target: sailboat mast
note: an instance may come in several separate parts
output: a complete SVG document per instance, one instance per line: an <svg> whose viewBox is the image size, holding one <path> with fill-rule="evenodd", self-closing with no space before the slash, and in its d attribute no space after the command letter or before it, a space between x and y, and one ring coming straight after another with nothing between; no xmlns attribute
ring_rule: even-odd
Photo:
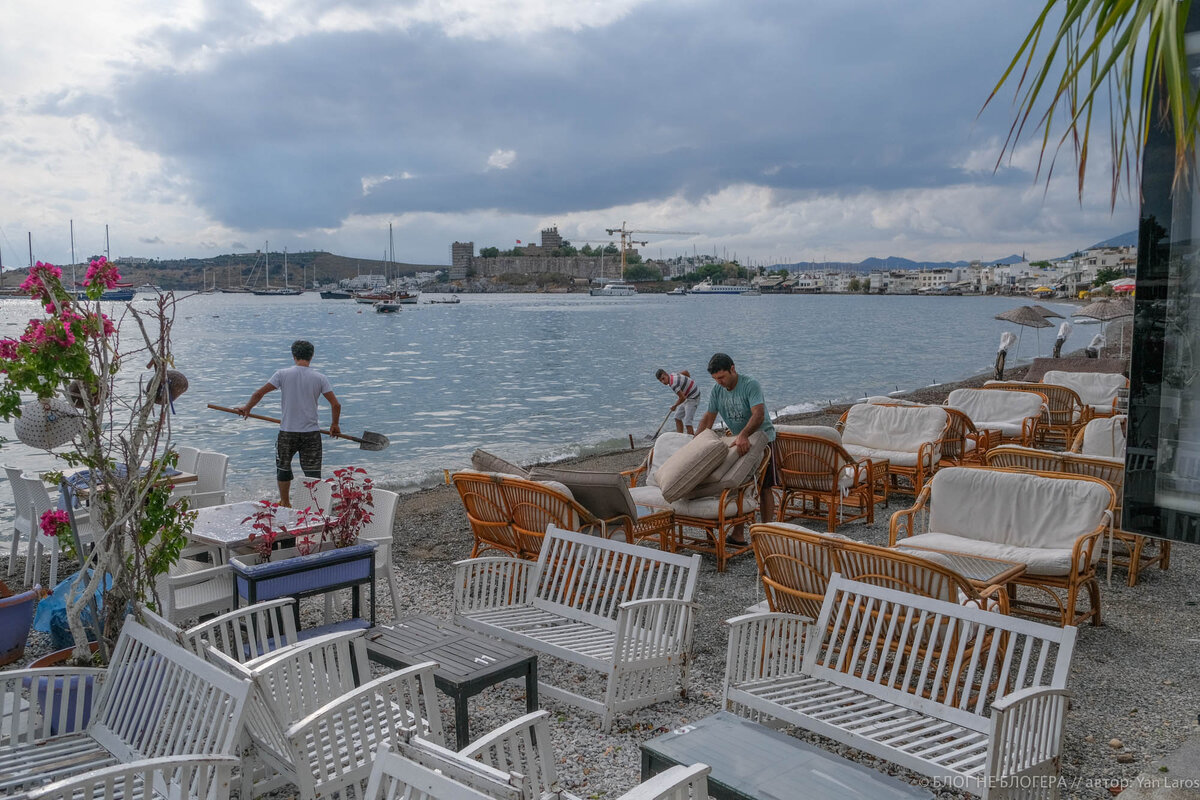
<svg viewBox="0 0 1200 800"><path fill-rule="evenodd" d="M269 241L266 241L264 245L265 269L265 288L270 289L269 276Z"/></svg>
<svg viewBox="0 0 1200 800"><path fill-rule="evenodd" d="M283 268L285 279L285 288L288 288L288 278L287 255L288 255L286 245L283 252L284 256L284 264Z"/></svg>
<svg viewBox="0 0 1200 800"><path fill-rule="evenodd" d="M105 246L106 260L111 261L111 257L109 237L109 226L107 223L105 226Z"/></svg>
<svg viewBox="0 0 1200 800"><path fill-rule="evenodd" d="M27 232L28 236L29 258L30 270L32 270L34 265L33 259L32 248L32 236L31 232Z"/></svg>
<svg viewBox="0 0 1200 800"><path fill-rule="evenodd" d="M73 233L73 220L70 220L70 233L71 255L72 283L72 290L74 291L77 285L75 268L76 260Z"/></svg>

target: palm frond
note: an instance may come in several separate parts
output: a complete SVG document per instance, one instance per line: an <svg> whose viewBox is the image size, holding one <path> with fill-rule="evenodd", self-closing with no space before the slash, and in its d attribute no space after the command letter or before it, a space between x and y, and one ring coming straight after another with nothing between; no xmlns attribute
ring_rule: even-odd
<svg viewBox="0 0 1200 800"><path fill-rule="evenodd" d="M1114 207L1122 185L1127 188L1139 178L1140 157L1153 123L1169 121L1175 133L1175 184L1189 179L1197 129L1197 93L1189 74L1184 33L1192 0L1048 0L983 106L991 104L1005 85L1015 83L1015 116L996 163L996 170L1013 151L1030 123L1042 129L1037 175L1046 174L1047 186L1060 152L1069 141L1077 172L1077 190L1082 201L1096 101L1107 101L1112 168L1110 203Z"/></svg>

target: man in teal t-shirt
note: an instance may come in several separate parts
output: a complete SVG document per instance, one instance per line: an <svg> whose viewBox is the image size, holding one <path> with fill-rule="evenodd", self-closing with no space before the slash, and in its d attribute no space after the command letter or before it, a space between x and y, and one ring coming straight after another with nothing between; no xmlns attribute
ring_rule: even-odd
<svg viewBox="0 0 1200 800"><path fill-rule="evenodd" d="M759 383L751 377L738 374L731 356L723 353L715 353L708 363L708 371L716 383L710 392L707 410L697 427L697 433L712 428L718 414L735 437L734 444L740 454L745 454L750 448L748 437L761 429L769 442L774 443L775 430L766 411L764 397ZM773 498L769 488L775 483L772 465L768 467L761 490L762 518L765 522L773 518ZM745 543L743 530L740 525L729 538L728 543L739 546Z"/></svg>

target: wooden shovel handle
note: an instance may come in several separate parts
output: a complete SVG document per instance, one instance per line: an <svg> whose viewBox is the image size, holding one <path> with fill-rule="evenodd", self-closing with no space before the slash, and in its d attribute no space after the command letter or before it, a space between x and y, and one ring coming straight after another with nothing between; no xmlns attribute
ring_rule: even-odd
<svg viewBox="0 0 1200 800"><path fill-rule="evenodd" d="M361 443L366 441L358 437L341 433L333 434L329 429L320 429L320 433ZM234 414L242 416L242 412L230 407L226 407L210 403L206 406L211 409ZM246 417L278 424L281 422L279 419L254 413L246 413Z"/></svg>

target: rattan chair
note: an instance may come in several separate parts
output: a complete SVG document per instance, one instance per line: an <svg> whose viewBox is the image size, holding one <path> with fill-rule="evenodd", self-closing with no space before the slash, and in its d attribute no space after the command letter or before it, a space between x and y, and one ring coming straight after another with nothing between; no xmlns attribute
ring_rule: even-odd
<svg viewBox="0 0 1200 800"><path fill-rule="evenodd" d="M868 524L873 523L875 502L886 501L887 482L886 471L881 468L878 475L871 459L855 460L841 445L834 430L828 428L829 434L791 432L784 426L779 426L775 443L775 486L771 491L777 492L776 519L781 522L796 518L824 520L830 532L834 532L839 524L865 518ZM881 485L881 497L876 497L876 487Z"/></svg>
<svg viewBox="0 0 1200 800"><path fill-rule="evenodd" d="M984 457L991 447L998 443L999 437L994 430L987 429L979 430L969 416L957 408L942 405L949 418L941 449L941 459L938 466L960 466L984 463Z"/></svg>
<svg viewBox="0 0 1200 800"><path fill-rule="evenodd" d="M909 480L912 494L919 493L927 481L936 471L941 460L941 448L949 423L949 414L939 406L884 405L860 402L842 414L835 427L843 437L842 446L855 459L869 458L874 462L888 460L889 492L899 489L898 476Z"/></svg>
<svg viewBox="0 0 1200 800"><path fill-rule="evenodd" d="M1065 448L1072 442L1078 432L1092 418L1093 410L1081 400L1080 396L1072 388L1055 384L1014 382L999 382L989 381L984 388L1014 391L1036 391L1046 398L1046 409L1037 430L1034 444L1038 445L1054 441Z"/></svg>
<svg viewBox="0 0 1200 800"><path fill-rule="evenodd" d="M512 526L512 520L501 488L502 474L489 472L461 471L451 475L451 481L460 495L474 538L474 543L470 558L475 558L483 551L496 550L515 556L521 555L521 542Z"/></svg>

